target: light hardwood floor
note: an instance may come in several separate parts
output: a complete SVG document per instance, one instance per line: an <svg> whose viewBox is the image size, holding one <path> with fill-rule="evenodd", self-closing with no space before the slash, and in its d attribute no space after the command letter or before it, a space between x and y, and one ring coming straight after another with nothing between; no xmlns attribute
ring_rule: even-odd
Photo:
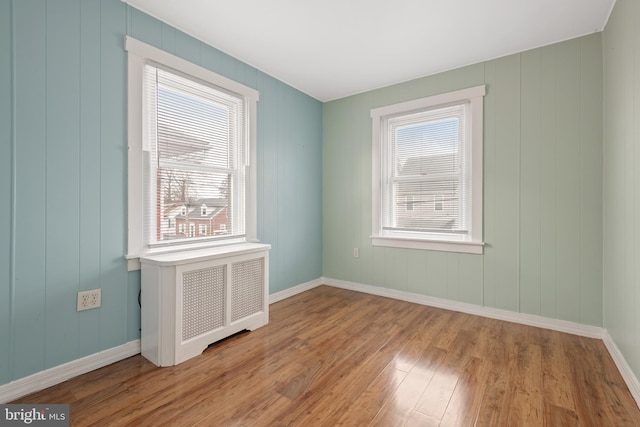
<svg viewBox="0 0 640 427"><path fill-rule="evenodd" d="M119 425L152 426L165 425L188 426L402 426L640 426L640 411L601 341L323 286L271 305L270 324L253 332L239 334L209 347L203 354L175 367L157 368L138 355L15 401L25 403L69 403L72 426Z"/></svg>

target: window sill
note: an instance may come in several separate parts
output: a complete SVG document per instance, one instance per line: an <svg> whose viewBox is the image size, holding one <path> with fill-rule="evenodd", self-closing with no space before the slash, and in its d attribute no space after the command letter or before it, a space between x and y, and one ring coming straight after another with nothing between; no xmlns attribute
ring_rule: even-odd
<svg viewBox="0 0 640 427"><path fill-rule="evenodd" d="M242 239L236 240L228 240L223 243L217 242L211 242L193 243L176 246L167 246L150 249L141 254L128 254L124 256L127 261L127 271L136 271L141 269L140 258L152 257L162 255L178 254L195 251L214 251L218 252L231 253L237 250L241 250L244 246L257 243L257 241L252 242Z"/></svg>
<svg viewBox="0 0 640 427"><path fill-rule="evenodd" d="M475 254L483 254L484 242L456 241L434 240L403 238L393 237L371 236L373 246L379 246L400 248L428 250Z"/></svg>

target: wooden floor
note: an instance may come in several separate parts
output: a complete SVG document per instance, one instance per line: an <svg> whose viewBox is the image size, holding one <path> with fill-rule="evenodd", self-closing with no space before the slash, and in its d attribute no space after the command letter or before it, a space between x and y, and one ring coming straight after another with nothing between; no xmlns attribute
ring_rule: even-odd
<svg viewBox="0 0 640 427"><path fill-rule="evenodd" d="M22 403L69 403L72 426L121 425L150 426L166 425L185 426L404 426L640 426L640 411L601 341L393 300L329 287L322 286L272 305L269 325L249 333L242 333L212 346L201 355L173 368L157 368L138 355L18 400Z"/></svg>

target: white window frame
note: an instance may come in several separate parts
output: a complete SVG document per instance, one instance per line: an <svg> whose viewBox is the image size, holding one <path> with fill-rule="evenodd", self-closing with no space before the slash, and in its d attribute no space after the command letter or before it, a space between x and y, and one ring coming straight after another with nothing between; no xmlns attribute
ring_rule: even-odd
<svg viewBox="0 0 640 427"><path fill-rule="evenodd" d="M257 242L257 204L256 165L257 103L259 99L259 92L209 70L128 36L125 36L125 48L128 53L128 245L126 257L129 271L140 269L139 257L150 254L169 251L186 250L238 243ZM244 97L248 115L247 122L249 145L248 150L249 162L246 170L245 229L245 237L232 240L197 242L190 242L177 246L150 249L144 239L144 185L143 114L143 77L145 63L156 63L235 93Z"/></svg>
<svg viewBox="0 0 640 427"><path fill-rule="evenodd" d="M483 192L482 194L483 166L483 98L486 92L485 85L478 86L437 95L372 109L371 113L372 123L372 190L372 245L379 246L431 250L477 254L482 254L484 245L482 234ZM400 233L383 229L383 180L385 164L389 150L387 136L383 130L389 118L464 102L467 103L466 122L466 133L471 139L471 143L467 146L470 150L470 160L468 164L470 168L471 184L469 199L471 215L468 232L464 234L455 234L424 232Z"/></svg>

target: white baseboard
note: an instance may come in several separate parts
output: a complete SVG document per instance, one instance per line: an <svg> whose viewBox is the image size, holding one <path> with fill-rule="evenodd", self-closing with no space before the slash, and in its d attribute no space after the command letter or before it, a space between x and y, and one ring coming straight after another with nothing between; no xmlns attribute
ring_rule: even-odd
<svg viewBox="0 0 640 427"><path fill-rule="evenodd" d="M280 301L298 294L314 288L323 284L324 283L323 278L319 278L293 287L273 294L270 294L269 301L270 304Z"/></svg>
<svg viewBox="0 0 640 427"><path fill-rule="evenodd" d="M140 353L140 340L135 340L120 346L106 350L57 366L11 382L0 386L0 403L6 403L21 397L60 383L77 376L105 366L126 358Z"/></svg>
<svg viewBox="0 0 640 427"><path fill-rule="evenodd" d="M374 286L328 278L323 278L325 284L332 286L401 300L474 315L553 330L586 337L602 339L603 335L603 329L599 327L580 324L568 321L548 318L540 316L487 307L417 294Z"/></svg>
<svg viewBox="0 0 640 427"><path fill-rule="evenodd" d="M640 382L634 373L621 352L609 334L608 331L604 330L603 341L624 380L628 386L629 390L639 407L640 409Z"/></svg>

